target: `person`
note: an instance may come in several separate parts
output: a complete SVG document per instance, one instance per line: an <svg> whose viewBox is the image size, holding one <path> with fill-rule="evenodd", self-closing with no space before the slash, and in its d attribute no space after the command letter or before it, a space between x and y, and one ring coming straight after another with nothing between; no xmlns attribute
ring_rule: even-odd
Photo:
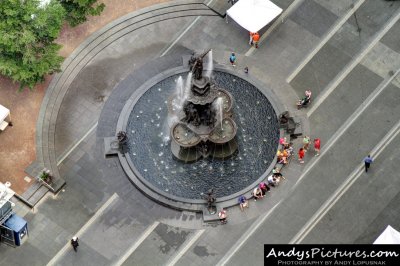
<svg viewBox="0 0 400 266"><path fill-rule="evenodd" d="M249 203L247 199L244 195L241 195L238 199L240 206L241 211L244 211L244 208L247 208L245 207L249 208Z"/></svg>
<svg viewBox="0 0 400 266"><path fill-rule="evenodd" d="M305 153L303 148L300 148L298 154L298 158L299 156L298 161L299 159L300 163L304 163L304 159L303 161Z"/></svg>
<svg viewBox="0 0 400 266"><path fill-rule="evenodd" d="M267 193L265 192L270 192L270 187L266 184L268 183L262 182L259 184L259 188L261 189L263 197L265 194Z"/></svg>
<svg viewBox="0 0 400 266"><path fill-rule="evenodd" d="M370 166L370 165L373 161L373 160L369 154L368 156L364 158L365 167L365 171L368 172L368 170Z"/></svg>
<svg viewBox="0 0 400 266"><path fill-rule="evenodd" d="M251 45L252 47L253 43L253 37L254 33L253 32L249 32L249 45Z"/></svg>
<svg viewBox="0 0 400 266"><path fill-rule="evenodd" d="M310 91L312 90L306 90L305 93L305 97L298 101L297 104L298 109L300 109L302 107L306 106L310 103L311 99L312 92Z"/></svg>
<svg viewBox="0 0 400 266"><path fill-rule="evenodd" d="M75 252L77 252L77 249L79 245L78 241L78 237L74 236L71 240L71 244Z"/></svg>
<svg viewBox="0 0 400 266"><path fill-rule="evenodd" d="M294 150L293 145L293 144L291 141L288 145L288 147L286 149L290 157L292 155Z"/></svg>
<svg viewBox="0 0 400 266"><path fill-rule="evenodd" d="M304 107L308 105L310 101L307 97L305 97L303 98L297 102L297 106L299 110L301 107Z"/></svg>
<svg viewBox="0 0 400 266"><path fill-rule="evenodd" d="M316 154L315 155L315 156L319 156L320 150L320 144L321 146L320 140L319 138L315 138L314 141L314 149Z"/></svg>
<svg viewBox="0 0 400 266"><path fill-rule="evenodd" d="M303 147L305 153L307 150L308 150L310 141L310 137L308 136L304 136L303 141Z"/></svg>
<svg viewBox="0 0 400 266"><path fill-rule="evenodd" d="M260 36L258 32L255 32L252 37L253 43L255 46L255 48L258 48L258 44L260 39Z"/></svg>
<svg viewBox="0 0 400 266"><path fill-rule="evenodd" d="M287 164L287 155L288 155L286 151L282 149L277 151L277 163L280 164L285 164L283 165Z"/></svg>
<svg viewBox="0 0 400 266"><path fill-rule="evenodd" d="M307 90L305 91L305 95L309 101L311 98L312 93L311 90Z"/></svg>
<svg viewBox="0 0 400 266"><path fill-rule="evenodd" d="M274 167L272 171L273 175L273 177L286 179L280 172L280 170L276 167Z"/></svg>
<svg viewBox="0 0 400 266"><path fill-rule="evenodd" d="M280 146L281 144L284 148L290 144L287 142L287 138L285 137L282 138L279 139Z"/></svg>
<svg viewBox="0 0 400 266"><path fill-rule="evenodd" d="M282 152L282 155L285 159L286 160L289 155L288 151L286 149L282 149L281 154Z"/></svg>
<svg viewBox="0 0 400 266"><path fill-rule="evenodd" d="M221 224L226 224L227 222L227 211L225 209L221 209L221 210L218 214L218 216L220 220Z"/></svg>
<svg viewBox="0 0 400 266"><path fill-rule="evenodd" d="M230 58L229 59L232 66L235 66L236 58L235 53L232 52Z"/></svg>
<svg viewBox="0 0 400 266"><path fill-rule="evenodd" d="M244 73L247 74L249 73L249 70L247 66L244 68Z"/></svg>
<svg viewBox="0 0 400 266"><path fill-rule="evenodd" d="M254 201L258 201L256 200L259 199L263 198L263 194L261 189L259 187L255 187L252 193L252 194L254 197Z"/></svg>
<svg viewBox="0 0 400 266"><path fill-rule="evenodd" d="M279 185L279 180L275 177L273 176L275 175L271 175L269 176L268 176L267 180L269 185L273 186L274 187Z"/></svg>

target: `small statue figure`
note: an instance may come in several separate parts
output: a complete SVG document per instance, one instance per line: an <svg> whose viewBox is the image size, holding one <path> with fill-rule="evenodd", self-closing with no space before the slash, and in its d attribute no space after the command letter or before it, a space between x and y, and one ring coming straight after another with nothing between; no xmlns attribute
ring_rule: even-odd
<svg viewBox="0 0 400 266"><path fill-rule="evenodd" d="M127 140L127 135L125 131L119 131L117 134L118 143L121 144L125 144Z"/></svg>
<svg viewBox="0 0 400 266"><path fill-rule="evenodd" d="M206 198L207 202L207 207L210 212L214 209L214 204L216 200L214 193L214 189L209 189L211 190L208 190Z"/></svg>
<svg viewBox="0 0 400 266"><path fill-rule="evenodd" d="M195 126L198 126L200 123L200 118L197 110L193 104L192 103L188 103L184 108L184 110L186 117L185 119L187 123L191 123Z"/></svg>
<svg viewBox="0 0 400 266"><path fill-rule="evenodd" d="M207 110L206 108L205 115L206 113L205 118L205 124L211 128L213 127L215 120L214 115L215 115L211 110L211 108L208 108Z"/></svg>
<svg viewBox="0 0 400 266"><path fill-rule="evenodd" d="M209 154L209 152L208 145L205 143L203 143L197 147L199 152L201 153L204 158L207 158Z"/></svg>
<svg viewBox="0 0 400 266"><path fill-rule="evenodd" d="M279 117L279 121L281 125L286 125L284 124L288 123L289 117L289 112L287 111L283 112Z"/></svg>
<svg viewBox="0 0 400 266"><path fill-rule="evenodd" d="M197 58L193 66L192 72L193 74L194 79L198 80L202 78L203 66L203 62L202 58Z"/></svg>
<svg viewBox="0 0 400 266"><path fill-rule="evenodd" d="M126 152L127 135L128 134L124 131L120 131L117 133L118 147L119 151L123 154L127 153Z"/></svg>
<svg viewBox="0 0 400 266"><path fill-rule="evenodd" d="M205 52L197 57L193 53L189 61L190 70L193 74L193 78L197 80L201 79L202 78L203 66L203 59L211 49L210 49Z"/></svg>

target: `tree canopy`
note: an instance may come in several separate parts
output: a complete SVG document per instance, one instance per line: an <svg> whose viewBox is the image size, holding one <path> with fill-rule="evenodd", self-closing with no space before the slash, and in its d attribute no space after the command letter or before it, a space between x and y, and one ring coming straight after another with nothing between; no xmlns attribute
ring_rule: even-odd
<svg viewBox="0 0 400 266"><path fill-rule="evenodd" d="M59 71L63 58L58 55L61 46L53 42L59 35L65 15L65 10L58 1L51 0L49 4L41 6L39 0L0 0L0 73L9 77L20 84L20 89L27 87L32 88L36 84L43 81L46 74L50 74L56 71Z"/></svg>
<svg viewBox="0 0 400 266"><path fill-rule="evenodd" d="M60 2L67 12L66 17L67 22L73 27L86 21L87 19L86 17L90 15L92 16L99 15L104 10L105 6L103 3L96 5L97 0L59 0Z"/></svg>

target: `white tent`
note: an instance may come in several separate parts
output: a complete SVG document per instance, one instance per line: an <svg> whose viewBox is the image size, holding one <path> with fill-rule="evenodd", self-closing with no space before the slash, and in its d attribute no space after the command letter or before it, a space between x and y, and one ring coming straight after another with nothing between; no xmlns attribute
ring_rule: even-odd
<svg viewBox="0 0 400 266"><path fill-rule="evenodd" d="M250 32L257 32L269 23L281 13L282 9L270 1L268 0L240 0L235 4L231 8L227 10L227 15L237 22L241 26Z"/></svg>
<svg viewBox="0 0 400 266"><path fill-rule="evenodd" d="M1 131L5 129L9 124L9 122L5 121L7 118L8 116L10 121L11 117L10 116L10 110L0 104L0 129Z"/></svg>
<svg viewBox="0 0 400 266"><path fill-rule="evenodd" d="M400 233L389 225L388 225L386 229L383 232L375 241L373 244L400 244Z"/></svg>

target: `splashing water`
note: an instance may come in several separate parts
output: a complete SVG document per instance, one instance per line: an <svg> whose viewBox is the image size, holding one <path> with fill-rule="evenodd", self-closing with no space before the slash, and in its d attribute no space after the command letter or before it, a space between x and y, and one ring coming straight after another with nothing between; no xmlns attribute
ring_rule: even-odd
<svg viewBox="0 0 400 266"><path fill-rule="evenodd" d="M178 101L178 105L181 106L183 105L184 95L184 93L183 80L181 76L179 76L176 83L176 93Z"/></svg>
<svg viewBox="0 0 400 266"><path fill-rule="evenodd" d="M206 58L207 63L205 75L206 77L210 78L213 70L213 58L212 51L211 49L207 56L207 60Z"/></svg>
<svg viewBox="0 0 400 266"><path fill-rule="evenodd" d="M189 72L187 77L186 79L185 86L184 90L185 88L185 101L189 96L189 95L192 83L192 74L193 76L192 72Z"/></svg>
<svg viewBox="0 0 400 266"><path fill-rule="evenodd" d="M218 97L215 101L214 103L214 107L218 116L218 119L221 126L221 131L223 128L223 123L222 125L223 119L223 99L222 97Z"/></svg>
<svg viewBox="0 0 400 266"><path fill-rule="evenodd" d="M162 132L160 134L160 138L161 136L164 145L165 145L169 142L170 138L170 130L173 125L179 121L179 119L177 115L168 115L164 123L162 128Z"/></svg>

